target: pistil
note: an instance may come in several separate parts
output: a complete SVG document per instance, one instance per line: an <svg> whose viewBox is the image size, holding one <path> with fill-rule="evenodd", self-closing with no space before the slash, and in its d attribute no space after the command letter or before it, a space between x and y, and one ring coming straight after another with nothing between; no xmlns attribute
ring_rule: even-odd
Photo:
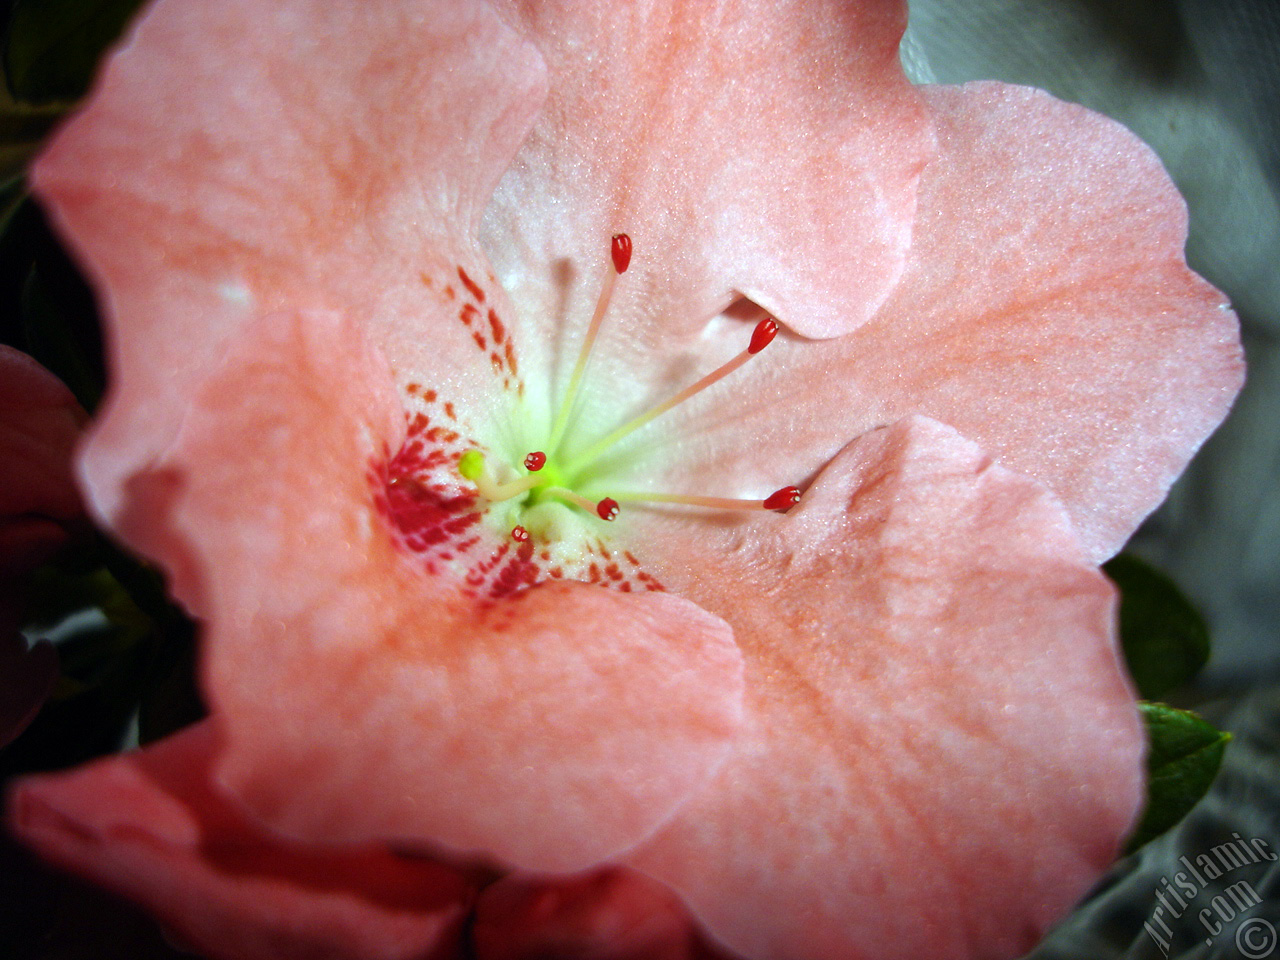
<svg viewBox="0 0 1280 960"><path fill-rule="evenodd" d="M475 484L481 496L487 500L494 502L500 502L511 499L545 483L544 479L531 474L506 483L499 483L490 475L483 455L477 450L469 450L458 459L458 470L461 475Z"/></svg>

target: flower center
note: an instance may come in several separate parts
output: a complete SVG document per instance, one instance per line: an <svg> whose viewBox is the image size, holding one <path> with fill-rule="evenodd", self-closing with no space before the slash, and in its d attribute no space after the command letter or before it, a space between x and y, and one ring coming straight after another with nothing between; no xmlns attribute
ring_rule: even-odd
<svg viewBox="0 0 1280 960"><path fill-rule="evenodd" d="M556 526L539 507L552 502L567 506L596 521L611 522L619 516L623 504L640 502L679 504L714 510L786 510L797 503L801 493L794 485L782 488L762 499L739 499L688 493L609 491L607 496L587 495L592 470L604 455L631 434L738 370L772 343L779 327L771 317L758 322L744 351L673 396L623 424L571 456L565 454L565 433L575 418L580 389L618 278L628 270L632 253L631 237L621 233L612 238L609 270L565 392L553 422L545 450L528 451L519 467L499 464L496 471L477 448L466 451L458 460L458 472L475 486L480 498L492 504L512 502L514 522L510 536L520 544L534 539L549 541L558 539Z"/></svg>

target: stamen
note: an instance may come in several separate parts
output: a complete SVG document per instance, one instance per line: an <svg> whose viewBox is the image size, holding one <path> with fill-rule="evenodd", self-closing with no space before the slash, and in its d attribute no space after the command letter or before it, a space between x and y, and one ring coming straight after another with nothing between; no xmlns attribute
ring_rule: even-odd
<svg viewBox="0 0 1280 960"><path fill-rule="evenodd" d="M713 509L736 510L767 510L784 512L799 502L801 492L797 487L789 486L779 490L762 500L642 492L614 494L615 499L622 502L641 502L672 503Z"/></svg>
<svg viewBox="0 0 1280 960"><path fill-rule="evenodd" d="M545 466L547 458L545 453L540 451L534 451L525 456L524 465L527 470L531 472L535 472L539 471Z"/></svg>
<svg viewBox="0 0 1280 960"><path fill-rule="evenodd" d="M522 526L517 525L511 532L511 535L514 540L522 543L528 541L530 536L528 530Z"/></svg>
<svg viewBox="0 0 1280 960"><path fill-rule="evenodd" d="M666 401L620 427L591 446L584 452L566 469L571 474L597 459L602 453L625 437L734 372L765 348L775 338L778 328L776 321L771 318L766 318L758 323L754 330L748 347L734 358Z"/></svg>
<svg viewBox="0 0 1280 960"><path fill-rule="evenodd" d="M554 451L558 449L568 423L591 352L609 304L617 277L628 269L631 257L632 244L628 234L616 234L611 239L611 269L606 275L599 298L563 399L554 422L549 448Z"/></svg>
<svg viewBox="0 0 1280 960"><path fill-rule="evenodd" d="M596 506L596 512L600 518L607 521L611 521L615 520L619 512L619 504L615 499L609 498L603 498Z"/></svg>

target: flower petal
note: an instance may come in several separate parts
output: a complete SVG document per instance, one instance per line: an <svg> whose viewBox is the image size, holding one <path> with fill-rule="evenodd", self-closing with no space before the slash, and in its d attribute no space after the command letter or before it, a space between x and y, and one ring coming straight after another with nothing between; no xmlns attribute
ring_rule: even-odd
<svg viewBox="0 0 1280 960"><path fill-rule="evenodd" d="M1221 294L1185 267L1186 207L1155 156L1118 124L1037 91L995 84L927 89L946 160L922 188L922 216L905 281L882 313L870 351L875 358L900 350L903 335L914 341L914 362L894 370L885 398L897 410L911 397L919 410L951 424L1016 470L1046 481L1064 502L1083 541L1097 561L1112 555L1155 506L1209 433L1221 422L1244 381L1238 322Z"/></svg>
<svg viewBox="0 0 1280 960"><path fill-rule="evenodd" d="M937 125L939 154L920 182L920 210L906 272L892 296L874 321L835 343L808 344L780 336L748 374L751 383L681 410L677 437L685 455L668 469L667 486L685 490L709 473L734 478L745 491L764 493L812 474L850 437L916 412L950 423L1012 469L1044 481L1064 503L1083 542L1096 562L1111 556L1162 498L1194 452L1225 415L1244 378L1238 324L1219 293L1186 268L1186 209L1155 155L1115 122L1032 90L996 84L975 84L959 88L925 88Z"/></svg>
<svg viewBox="0 0 1280 960"><path fill-rule="evenodd" d="M33 358L0 343L0 571L15 574L39 562L43 555L65 539L66 527L82 517L83 509L72 471L72 454L87 416L66 386Z"/></svg>
<svg viewBox="0 0 1280 960"><path fill-rule="evenodd" d="M512 595L474 598L447 571L433 575L400 543L380 504L378 463L396 448L405 429L389 371L351 325L326 314L269 316L244 334L188 415L179 439L137 498L161 560L178 574L178 593L206 623L205 680L211 707L222 720L226 749L216 773L256 814L286 834L314 840L435 842L542 870L580 869L641 841L718 768L734 737L741 714L741 661L728 626L688 601L665 594L623 594L574 582L549 583Z"/></svg>
<svg viewBox="0 0 1280 960"><path fill-rule="evenodd" d="M425 3L384 0L339 5L321 0L281 0L265 6L253 0L160 0L138 24L126 46L109 61L88 105L56 138L34 169L34 186L95 280L110 326L113 391L91 441L85 466L99 514L111 519L123 510L121 489L134 465L150 461L172 440L194 391L247 321L301 300L362 316L393 362L429 351L454 381L491 383L490 361L459 322L427 329L418 318L422 303L461 283L459 270L483 277L485 270L471 240L480 211L527 129L545 90L545 69L538 55L481 3Z"/></svg>
<svg viewBox="0 0 1280 960"><path fill-rule="evenodd" d="M478 960L697 960L727 960L731 957L701 937L684 906L670 890L655 881L631 870L612 868L567 878L506 877L485 889L478 901L472 935Z"/></svg>
<svg viewBox="0 0 1280 960"><path fill-rule="evenodd" d="M69 773L36 777L20 782L10 801L10 823L17 835L52 861L146 905L188 945L215 960L281 960L324 957L333 960L419 960L452 951L473 896L474 884L464 873L426 858L399 856L381 847L309 848L276 838L248 819L210 784L209 763L216 735L207 722L142 751L109 758Z"/></svg>
<svg viewBox="0 0 1280 960"><path fill-rule="evenodd" d="M38 712L54 685L59 675L59 660L54 646L47 640L40 640L29 648L24 637L10 626L11 615L4 602L7 598L0 595L0 748L6 746L21 734Z"/></svg>
<svg viewBox="0 0 1280 960"><path fill-rule="evenodd" d="M512 0L513 15L541 49L554 82L546 107L486 213L483 239L504 284L522 310L521 321L552 333L566 317L586 325L613 232L628 232L636 245L630 273L618 292L618 313L637 328L656 327L664 337L687 333L742 292L759 300L805 336L830 337L851 330L871 316L898 276L910 235L916 183L931 144L925 117L896 57L906 19L905 5L894 2L722 2L687 5L668 0L623 6L571 0L530 3Z"/></svg>
<svg viewBox="0 0 1280 960"><path fill-rule="evenodd" d="M1111 862L1141 803L1143 736L1113 638L1113 589L1084 559L1062 511L1039 484L992 464L971 444L938 423L916 417L858 440L831 464L792 512L756 523L725 556L675 560L659 571L664 581L728 615L747 661L748 727L722 774L628 862L677 888L712 934L757 959L1011 957L1027 950Z"/></svg>

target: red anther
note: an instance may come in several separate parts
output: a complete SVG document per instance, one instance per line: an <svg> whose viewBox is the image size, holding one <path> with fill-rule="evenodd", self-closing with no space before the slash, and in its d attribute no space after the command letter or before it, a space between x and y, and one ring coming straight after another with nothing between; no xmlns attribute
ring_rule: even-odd
<svg viewBox="0 0 1280 960"><path fill-rule="evenodd" d="M512 539L522 543L529 540L529 532L522 526L515 526L511 532Z"/></svg>
<svg viewBox="0 0 1280 960"><path fill-rule="evenodd" d="M616 500L609 498L603 498L597 505L597 512L601 519L608 521L613 521L618 516L619 510L619 505Z"/></svg>
<svg viewBox="0 0 1280 960"><path fill-rule="evenodd" d="M545 453L540 451L535 451L527 454L524 460L524 465L527 470L531 472L536 472L541 470L545 465L547 458Z"/></svg>
<svg viewBox="0 0 1280 960"><path fill-rule="evenodd" d="M629 235L623 233L612 236L611 255L614 268L618 274L625 273L630 263L632 252L632 243Z"/></svg>
<svg viewBox="0 0 1280 960"><path fill-rule="evenodd" d="M778 330L778 323L770 317L759 322L755 328L748 349L749 354L757 354L771 343L775 337Z"/></svg>
<svg viewBox="0 0 1280 960"><path fill-rule="evenodd" d="M788 486L778 490L764 500L763 505L766 509L784 512L798 503L801 497L801 491L796 486Z"/></svg>

